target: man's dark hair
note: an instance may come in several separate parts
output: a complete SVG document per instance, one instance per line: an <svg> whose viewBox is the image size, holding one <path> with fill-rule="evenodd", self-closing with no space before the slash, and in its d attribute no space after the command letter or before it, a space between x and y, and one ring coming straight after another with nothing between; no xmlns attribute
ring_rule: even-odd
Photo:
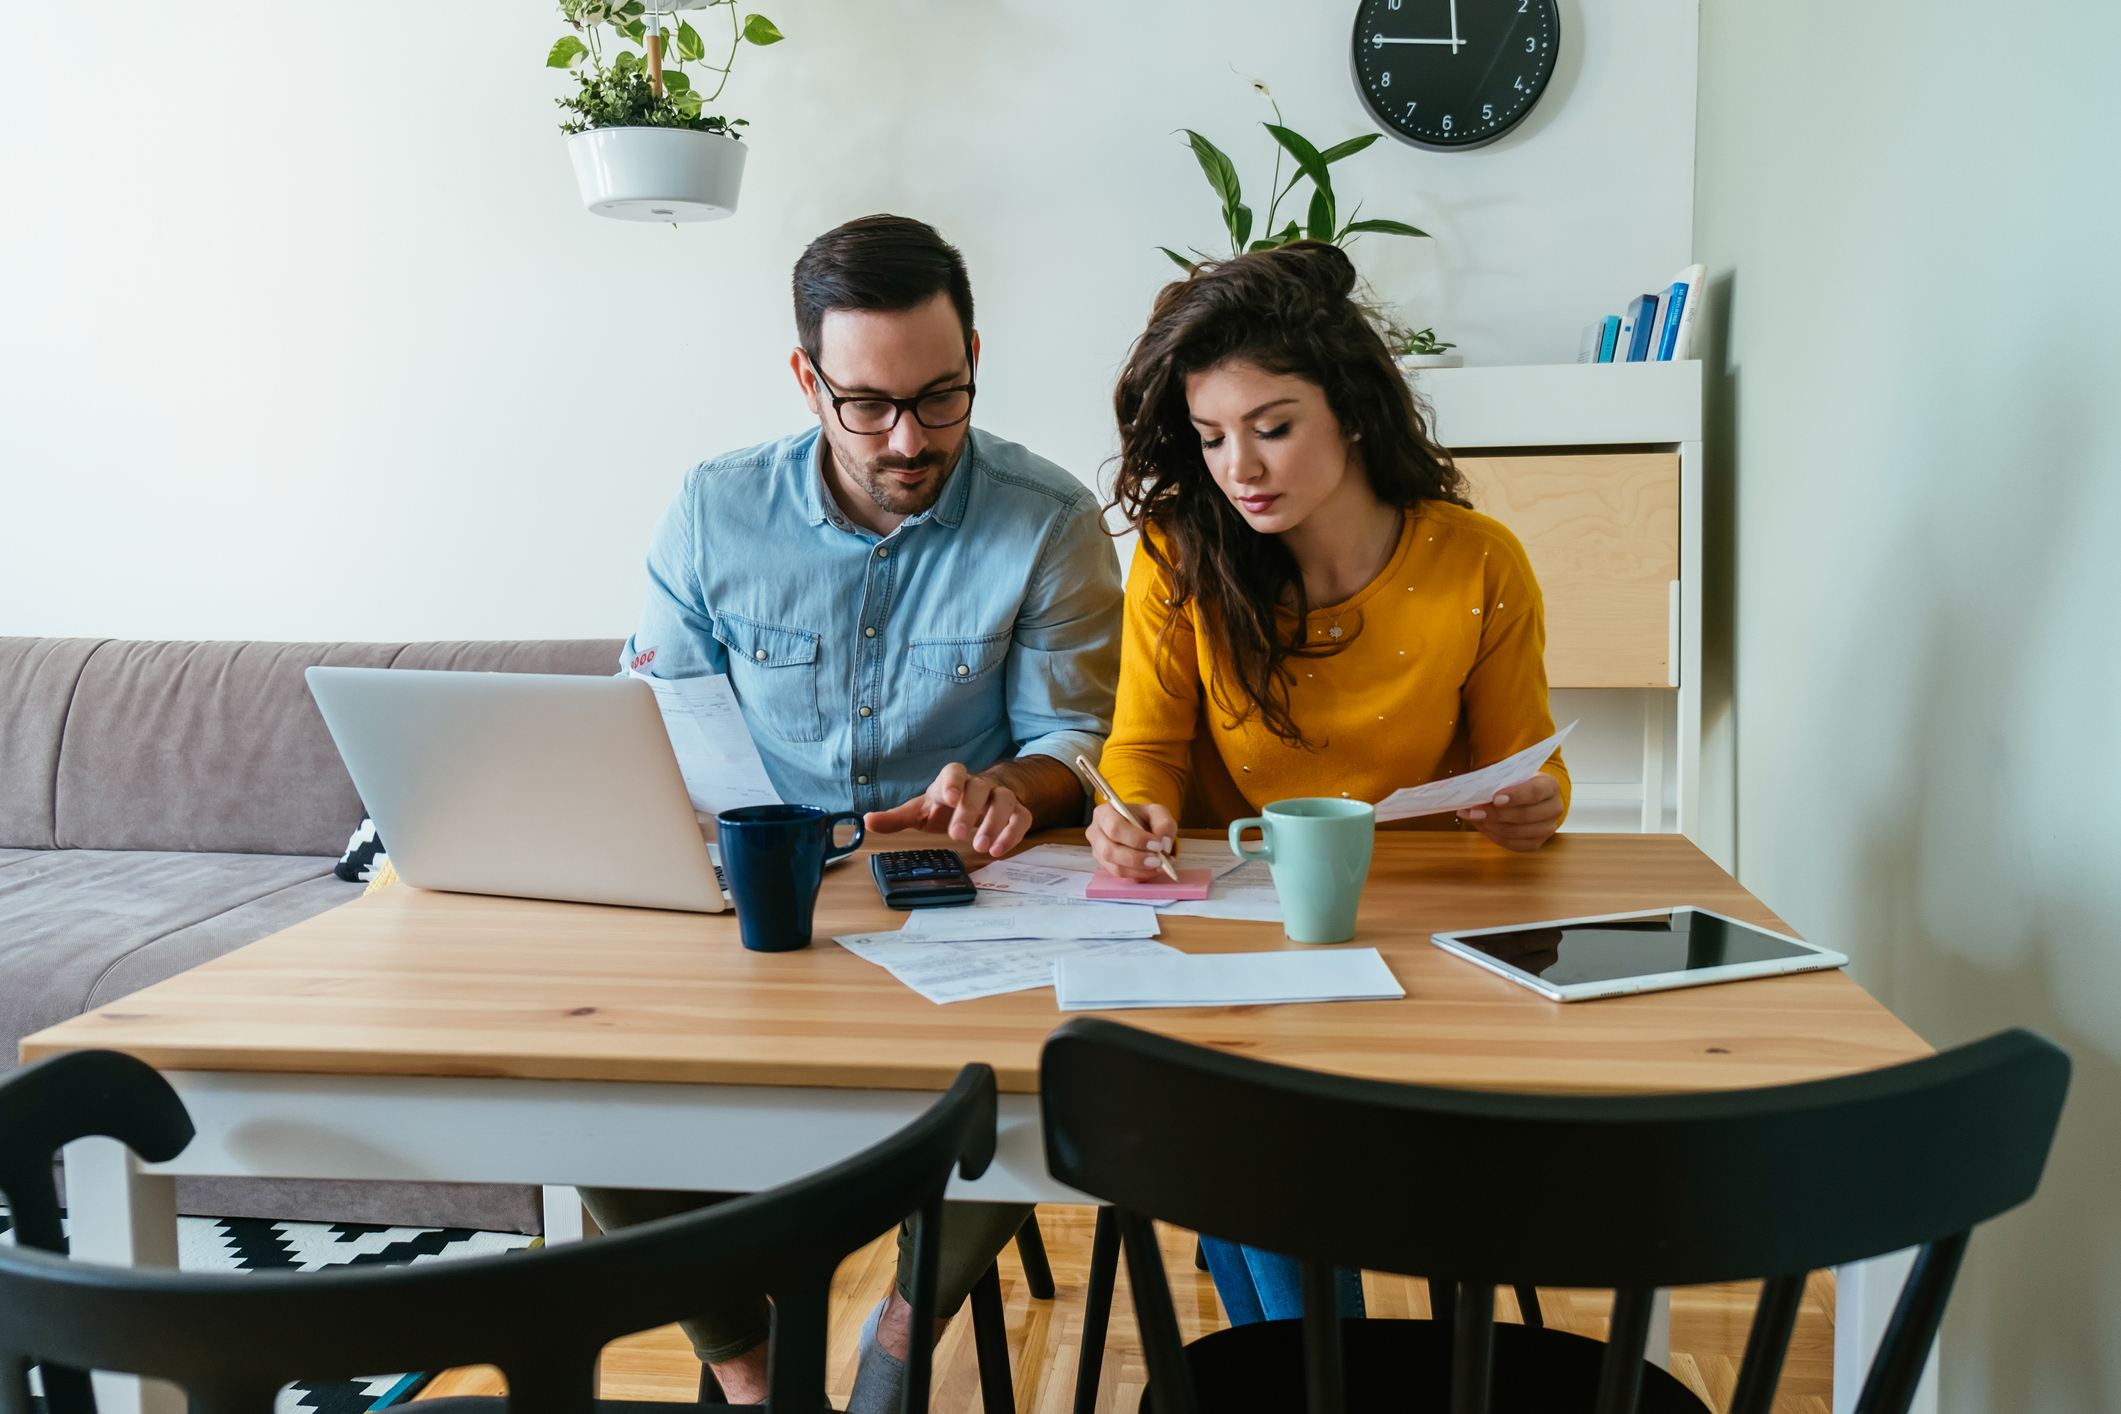
<svg viewBox="0 0 2121 1414"><path fill-rule="evenodd" d="M962 255L925 222L880 213L846 223L814 239L797 262L793 276L794 307L800 345L816 364L822 318L832 309L898 312L918 307L946 290L962 324L969 358L975 307Z"/></svg>

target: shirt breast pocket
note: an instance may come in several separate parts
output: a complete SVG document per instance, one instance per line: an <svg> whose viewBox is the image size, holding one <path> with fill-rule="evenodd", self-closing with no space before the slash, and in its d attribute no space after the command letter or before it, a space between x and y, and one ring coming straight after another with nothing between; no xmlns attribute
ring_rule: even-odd
<svg viewBox="0 0 2121 1414"><path fill-rule="evenodd" d="M905 690L909 696L906 747L912 751L941 750L967 744L999 727L1007 729L1003 670L1011 635L1006 631L980 638L927 638L908 641Z"/></svg>
<svg viewBox="0 0 2121 1414"><path fill-rule="evenodd" d="M727 649L731 683L749 729L788 742L818 742L824 737L818 687L820 636L793 627L763 623L720 612L715 616L714 635Z"/></svg>

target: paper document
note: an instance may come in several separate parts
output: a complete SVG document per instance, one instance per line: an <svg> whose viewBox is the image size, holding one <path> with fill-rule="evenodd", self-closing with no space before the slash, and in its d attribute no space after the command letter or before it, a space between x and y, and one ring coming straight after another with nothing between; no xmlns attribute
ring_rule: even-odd
<svg viewBox="0 0 2121 1414"><path fill-rule="evenodd" d="M1376 820L1383 822L1456 810L1489 803L1499 789L1525 781L1535 773L1559 747L1577 723L1572 722L1547 740L1484 768L1415 787L1401 789L1375 804Z"/></svg>
<svg viewBox="0 0 2121 1414"><path fill-rule="evenodd" d="M1268 863L1258 860L1232 860L1235 867L1224 872L1211 888L1207 900L1178 902L1160 907L1157 911L1165 916L1202 917L1249 921L1283 922L1283 915Z"/></svg>
<svg viewBox="0 0 2121 1414"><path fill-rule="evenodd" d="M1184 867L1207 867L1212 875L1208 899L1156 905L1156 912L1169 915L1270 922L1282 922L1282 913L1267 864L1239 859L1211 841L1194 841L1176 857ZM1083 899L1097 866L1088 846L1040 845L972 872L974 886L986 891L1064 899Z"/></svg>
<svg viewBox="0 0 2121 1414"><path fill-rule="evenodd" d="M1375 948L1339 951L1305 951L1147 956L1062 957L1054 963L1057 1004L1062 1011L1170 1007L1249 1005L1321 1001L1400 998L1406 995Z"/></svg>
<svg viewBox="0 0 2121 1414"><path fill-rule="evenodd" d="M630 675L647 683L654 693L695 813L706 817L739 806L782 803L767 774L725 674L664 680L633 671Z"/></svg>
<svg viewBox="0 0 2121 1414"><path fill-rule="evenodd" d="M834 940L857 956L886 969L899 981L932 1002L940 1004L1051 986L1056 961L1067 958L1179 956L1175 950L1147 939L1043 939L1006 942L949 940L907 940L903 931L845 936Z"/></svg>
<svg viewBox="0 0 2121 1414"><path fill-rule="evenodd" d="M1140 905L1075 902L1036 896L981 893L970 906L934 907L913 910L901 929L887 936L904 939L990 940L1032 938L1150 938L1158 935L1159 927L1154 909Z"/></svg>

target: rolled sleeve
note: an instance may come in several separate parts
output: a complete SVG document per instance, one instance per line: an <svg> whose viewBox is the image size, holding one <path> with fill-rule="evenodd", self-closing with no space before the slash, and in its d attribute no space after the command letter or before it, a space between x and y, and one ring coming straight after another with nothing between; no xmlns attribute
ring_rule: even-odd
<svg viewBox="0 0 2121 1414"><path fill-rule="evenodd" d="M713 634L713 611L703 592L697 520L701 499L699 483L705 469L696 468L664 513L653 536L647 558L648 589L637 629L622 650L622 670L629 667L662 678L682 678L727 672L725 651Z"/></svg>
<svg viewBox="0 0 2121 1414"><path fill-rule="evenodd" d="M1008 716L1017 756L1042 755L1058 760L1083 779L1074 759L1079 755L1096 760L1110 731L1118 680L1123 597L1117 555L1093 500L1088 499L1058 528L1045 549L1016 622L1006 663Z"/></svg>

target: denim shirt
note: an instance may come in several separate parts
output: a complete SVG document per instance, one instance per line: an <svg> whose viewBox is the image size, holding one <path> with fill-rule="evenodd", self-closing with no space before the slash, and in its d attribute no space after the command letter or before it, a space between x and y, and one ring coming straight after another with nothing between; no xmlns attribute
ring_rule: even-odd
<svg viewBox="0 0 2121 1414"><path fill-rule="evenodd" d="M937 504L882 538L846 519L824 487L814 430L713 459L694 468L659 524L648 557L649 588L639 627L624 649L622 665L664 679L726 672L772 782L785 800L840 809L887 809L922 793L950 761L976 772L1004 759L1037 753L1073 766L1077 753L1096 760L1111 724L1119 661L1122 595L1118 561L1093 495L1059 466L974 428Z"/></svg>

